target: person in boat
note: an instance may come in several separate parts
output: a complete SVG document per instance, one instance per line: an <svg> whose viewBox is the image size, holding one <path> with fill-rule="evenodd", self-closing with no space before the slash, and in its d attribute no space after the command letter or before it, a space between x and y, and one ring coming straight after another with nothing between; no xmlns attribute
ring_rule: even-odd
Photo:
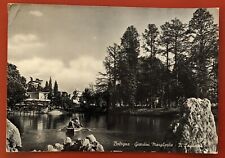
<svg viewBox="0 0 225 158"><path fill-rule="evenodd" d="M74 123L74 119L70 120L70 122L68 124L67 128L72 129L74 129L75 128Z"/></svg>
<svg viewBox="0 0 225 158"><path fill-rule="evenodd" d="M75 117L73 120L74 126L75 128L79 128L83 127L81 123L80 122L78 117Z"/></svg>

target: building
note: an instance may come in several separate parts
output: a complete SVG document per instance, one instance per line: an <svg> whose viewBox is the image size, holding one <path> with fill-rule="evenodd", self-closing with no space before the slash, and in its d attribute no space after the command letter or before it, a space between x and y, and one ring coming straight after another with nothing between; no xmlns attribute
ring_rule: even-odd
<svg viewBox="0 0 225 158"><path fill-rule="evenodd" d="M34 81L32 77L31 76L31 80L28 82L27 86L28 84L26 95L27 95L27 99L24 100L24 104L26 105L30 105L41 106L46 107L50 105L50 101L51 101L48 97L49 92L43 89L41 85L42 81L42 80L37 79L35 80Z"/></svg>

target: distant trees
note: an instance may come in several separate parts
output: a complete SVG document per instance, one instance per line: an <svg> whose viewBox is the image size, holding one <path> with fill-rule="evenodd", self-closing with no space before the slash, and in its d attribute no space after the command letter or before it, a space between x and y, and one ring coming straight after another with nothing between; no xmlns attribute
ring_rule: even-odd
<svg viewBox="0 0 225 158"><path fill-rule="evenodd" d="M26 98L26 81L25 77L21 76L19 71L15 65L8 63L8 67L7 72L8 70L7 83L7 100L8 106L13 108L14 107L16 103L18 103L22 101Z"/></svg>
<svg viewBox="0 0 225 158"><path fill-rule="evenodd" d="M71 99L73 100L77 100L79 96L79 94L78 90L75 89L73 92L73 95Z"/></svg>
<svg viewBox="0 0 225 158"><path fill-rule="evenodd" d="M48 96L48 97L51 101L53 95L52 82L51 76L48 83L48 88L47 88L49 93Z"/></svg>
<svg viewBox="0 0 225 158"><path fill-rule="evenodd" d="M97 79L96 86L104 92L109 92L110 100L109 104L112 108L117 105L133 107L136 105L144 105L152 107L164 107L179 106L179 101L189 97L207 97L213 102L217 102L217 85L218 52L218 26L214 23L212 15L205 9L200 8L195 11L192 18L188 24L183 24L179 19L175 18L168 22L166 22L158 29L155 24L149 24L142 34L142 43L143 55L140 54L140 43L139 34L134 26L129 26L122 36L120 45L116 44L108 47L106 57L103 63L105 67L106 73L100 73L100 77Z"/></svg>
<svg viewBox="0 0 225 158"><path fill-rule="evenodd" d="M111 105L113 105L109 103L109 99L110 99L108 94L110 93L107 91L99 91L99 89L97 88L92 87L88 86L90 87L84 89L84 90L79 97L80 104L81 108L81 110L96 112L101 112L107 109L109 104Z"/></svg>
<svg viewBox="0 0 225 158"><path fill-rule="evenodd" d="M58 83L56 80L52 89L52 81L51 76L49 80L45 82L45 86L43 88L41 85L42 80L39 79L33 80L32 76L31 79L27 84L26 82L26 78L20 75L19 71L15 65L8 63L8 74L7 81L8 79L7 86L7 102L9 107L14 108L17 103L20 103L24 101L27 97L26 92L49 92L48 97L51 101L51 107L55 108L54 107L67 109L71 108L72 104L73 104L72 99L68 93L66 92L60 92L59 90Z"/></svg>
<svg viewBox="0 0 225 158"><path fill-rule="evenodd" d="M49 85L47 80L43 89L45 91L49 91Z"/></svg>

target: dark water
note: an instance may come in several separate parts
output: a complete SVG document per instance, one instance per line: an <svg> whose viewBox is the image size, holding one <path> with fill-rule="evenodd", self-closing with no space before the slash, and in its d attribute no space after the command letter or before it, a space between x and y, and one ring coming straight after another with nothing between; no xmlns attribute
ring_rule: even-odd
<svg viewBox="0 0 225 158"><path fill-rule="evenodd" d="M71 117L78 116L83 125L92 131L83 130L75 133L72 139L81 138L85 138L89 134L94 134L96 138L104 147L105 151L119 150L126 151L134 151L132 150L141 151L152 151L157 150L150 146L141 145L143 147L135 147L138 143L142 143L149 144L153 142L158 143L162 143L169 125L175 118L171 117L151 117L141 116L119 115L101 115L79 114L75 114L55 116L46 114L24 115L14 113L8 115L9 120L13 122L19 129L21 133L23 146L22 151L30 151L34 149L41 150L45 150L48 144L62 143L66 137L66 132L60 129L64 128L68 123L70 121Z"/></svg>

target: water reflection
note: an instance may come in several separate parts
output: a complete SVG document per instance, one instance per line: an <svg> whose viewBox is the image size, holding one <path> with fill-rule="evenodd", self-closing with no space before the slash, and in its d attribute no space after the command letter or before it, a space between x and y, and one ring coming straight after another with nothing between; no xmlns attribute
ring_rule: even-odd
<svg viewBox="0 0 225 158"><path fill-rule="evenodd" d="M115 150L116 147L112 145L114 141L121 141L136 142L134 141L162 142L166 132L167 128L171 122L175 118L168 118L136 116L122 115L100 115L80 114L66 115L54 116L45 114L39 115L21 115L17 113L8 115L8 117L19 129L21 133L22 137L23 146L23 150L28 151L35 149L45 150L48 144L54 144L58 142L62 143L66 136L66 132L60 129L64 128L69 122L72 117L77 116L85 127L91 129L91 132L85 130L74 133L73 139L86 137L87 134L93 133L96 137L103 145L106 151ZM132 148L127 150L133 150Z"/></svg>

